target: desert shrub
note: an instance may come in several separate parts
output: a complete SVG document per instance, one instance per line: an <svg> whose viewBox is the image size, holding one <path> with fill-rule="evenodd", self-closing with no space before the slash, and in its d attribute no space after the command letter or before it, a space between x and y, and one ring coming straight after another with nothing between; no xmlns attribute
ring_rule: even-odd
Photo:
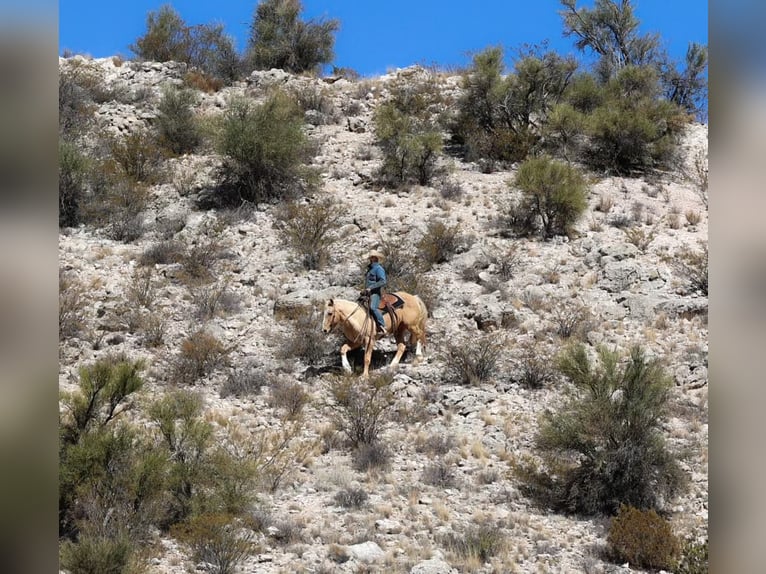
<svg viewBox="0 0 766 574"><path fill-rule="evenodd" d="M203 71L205 75L227 84L236 79L240 72L240 63L232 39L226 35L222 24L208 24L188 26L174 8L167 3L155 11L148 12L146 22L146 32L129 47L141 59L163 62L174 61L186 63Z"/></svg>
<svg viewBox="0 0 766 574"><path fill-rule="evenodd" d="M519 357L517 361L518 367L518 382L525 388L534 390L542 388L555 378L555 370L550 353L540 343L525 343L521 345Z"/></svg>
<svg viewBox="0 0 766 574"><path fill-rule="evenodd" d="M113 156L92 159L87 182L88 191L79 207L80 221L104 230L109 237L119 241L130 242L140 238L144 231L144 225L142 213L146 207L149 195L146 183L138 181L121 166ZM116 139L108 141L119 146Z"/></svg>
<svg viewBox="0 0 766 574"><path fill-rule="evenodd" d="M435 462L428 465L422 472L420 479L424 484L441 488L453 488L456 484L456 475L451 465L445 459L440 459Z"/></svg>
<svg viewBox="0 0 766 574"><path fill-rule="evenodd" d="M680 544L673 532L670 524L653 510L640 510L630 506L622 505L617 515L611 521L607 538L608 548L613 560L619 563L627 562L641 568L674 570L680 555Z"/></svg>
<svg viewBox="0 0 766 574"><path fill-rule="evenodd" d="M366 505L369 498L369 496L363 488L353 487L348 487L337 492L334 498L334 503L344 508L348 508L359 509Z"/></svg>
<svg viewBox="0 0 766 574"><path fill-rule="evenodd" d="M493 524L482 522L482 523L469 526L463 533L452 533L442 536L438 541L447 551L454 554L461 559L484 564L492 558L502 552L506 544L506 538L502 530Z"/></svg>
<svg viewBox="0 0 766 574"><path fill-rule="evenodd" d="M92 72L87 66L77 65L59 70L58 87L58 105L59 137L66 141L72 141L87 131L93 121L95 107L88 87L97 81Z"/></svg>
<svg viewBox="0 0 766 574"><path fill-rule="evenodd" d="M425 440L419 441L416 444L416 451L428 453L434 455L445 455L456 445L455 437L452 435L447 435L440 433L435 433L428 436Z"/></svg>
<svg viewBox="0 0 766 574"><path fill-rule="evenodd" d="M287 518L275 522L269 536L280 545L285 546L298 543L304 540L303 528L303 524L296 520Z"/></svg>
<svg viewBox="0 0 766 574"><path fill-rule="evenodd" d="M228 280L222 280L212 284L206 284L191 286L190 291L192 302L195 308L194 313L195 318L204 321L220 315L223 316L236 312L239 308L240 304L240 299L238 295L230 290Z"/></svg>
<svg viewBox="0 0 766 574"><path fill-rule="evenodd" d="M532 214L539 222L540 233L544 239L563 234L570 234L573 226L587 207L586 192L586 182L582 173L574 166L544 156L527 160L520 165L513 184L522 191L523 197L520 209Z"/></svg>
<svg viewBox="0 0 766 574"><path fill-rule="evenodd" d="M352 452L352 463L354 468L361 472L377 469L384 469L389 466L392 455L390 450L381 440L377 440L371 443L363 443L358 445Z"/></svg>
<svg viewBox="0 0 766 574"><path fill-rule="evenodd" d="M519 251L518 244L514 243L502 248L491 248L486 254L487 263L494 266L495 273L503 280L507 281L513 277L519 268L521 261L521 257Z"/></svg>
<svg viewBox="0 0 766 574"><path fill-rule="evenodd" d="M264 386L268 383L269 376L264 368L257 363L251 361L240 367L233 368L230 372L220 391L221 398L225 398L230 396L234 396L239 398L259 394Z"/></svg>
<svg viewBox="0 0 766 574"><path fill-rule="evenodd" d="M313 84L309 84L304 86L293 88L291 93L303 110L308 124L315 125L326 125L338 123L340 118L330 94L326 88Z"/></svg>
<svg viewBox="0 0 766 574"><path fill-rule="evenodd" d="M421 257L424 264L429 268L437 264L447 262L464 247L466 240L460 233L460 223L450 225L439 219L433 218L429 220L426 230L421 237L416 243L416 247Z"/></svg>
<svg viewBox="0 0 766 574"><path fill-rule="evenodd" d="M251 25L245 60L248 68L257 70L277 68L296 73L316 70L323 64L331 62L334 56L334 35L339 27L339 20L314 20L304 21L299 18L304 6L300 0L262 0L256 7Z"/></svg>
<svg viewBox="0 0 766 574"><path fill-rule="evenodd" d="M157 282L154 275L154 269L145 267L136 269L131 273L130 281L126 289L126 299L128 304L134 309L141 307L149 309L153 306L156 295Z"/></svg>
<svg viewBox="0 0 766 574"><path fill-rule="evenodd" d="M251 530L239 527L234 516L220 513L195 515L177 525L171 530L171 534L177 539L189 545L192 550L195 560L211 565L210 571L216 574L233 574L241 562L254 551L253 539L254 535Z"/></svg>
<svg viewBox="0 0 766 574"><path fill-rule="evenodd" d="M685 477L673 454L666 447L661 426L665 416L672 382L658 360L647 360L641 347L634 347L626 364L621 368L619 354L600 347L598 353L600 364L594 366L582 344L570 347L559 357L558 370L573 383L572 395L560 409L544 414L536 441L539 451L550 469L550 474L532 473L527 478L525 488L530 494L538 496L544 503L564 511L588 514L616 513L622 503L641 509L657 508L661 499L669 500L679 492L684 483Z"/></svg>
<svg viewBox="0 0 766 574"><path fill-rule="evenodd" d="M463 385L477 385L490 380L498 373L498 362L505 344L503 337L495 333L474 337L465 337L458 341L453 341L448 344L446 359L445 377L451 382Z"/></svg>
<svg viewBox="0 0 766 574"><path fill-rule="evenodd" d="M59 175L59 227L73 227L79 224L81 219L81 204L85 201L86 187L88 176L88 168L89 164L85 156L73 143L69 143L63 140L59 140L58 151Z"/></svg>
<svg viewBox="0 0 766 574"><path fill-rule="evenodd" d="M448 200L458 200L462 198L464 194L464 189L459 181L452 180L448 180L443 182L439 190L441 197Z"/></svg>
<svg viewBox="0 0 766 574"><path fill-rule="evenodd" d="M218 199L225 205L239 205L242 201L259 202L274 199L285 199L301 195L310 188L313 183L310 171L302 165L309 160L313 151L303 130L303 112L295 101L284 92L278 91L269 96L263 103L257 104L245 99L233 99L223 114L218 141L218 150L225 158L219 174L221 179Z"/></svg>
<svg viewBox="0 0 766 574"><path fill-rule="evenodd" d="M693 540L687 540L682 544L681 553L681 558L675 571L678 574L707 574L709 569L708 558L708 539L706 538L704 542L697 542Z"/></svg>
<svg viewBox="0 0 766 574"><path fill-rule="evenodd" d="M173 377L177 380L184 383L193 383L199 379L205 377L221 366L225 364L228 351L218 339L204 330L198 330L182 341L180 352L175 361L173 371Z"/></svg>
<svg viewBox="0 0 766 574"><path fill-rule="evenodd" d="M337 231L339 224L340 205L330 198L314 202L306 203L289 202L282 206L276 215L278 230L285 243L297 253L304 268L310 270L320 269L327 265L331 258L333 246L338 242L339 238Z"/></svg>
<svg viewBox="0 0 766 574"><path fill-rule="evenodd" d="M161 176L159 169L164 158L154 135L146 130L137 130L129 134L121 137L107 137L106 142L111 158L115 163L120 173L133 182L149 184L157 183Z"/></svg>
<svg viewBox="0 0 766 574"><path fill-rule="evenodd" d="M498 229L499 234L503 237L509 238L516 237L527 237L536 233L539 227L538 220L534 211L530 209L526 201L512 198L506 198L501 201L497 214L494 219L494 223Z"/></svg>
<svg viewBox="0 0 766 574"><path fill-rule="evenodd" d="M291 330L281 338L281 344L277 356L293 362L296 358L311 366L321 365L334 350L333 343L317 327L322 319L313 311L304 311L298 313L291 321Z"/></svg>
<svg viewBox="0 0 766 574"><path fill-rule="evenodd" d="M220 259L224 257L224 249L217 235L213 232L212 234L203 236L183 254L180 261L185 278L190 284L194 284L209 281L214 277L213 273L215 263Z"/></svg>
<svg viewBox="0 0 766 574"><path fill-rule="evenodd" d="M201 142L201 132L192 108L196 101L196 96L191 90L168 87L163 90L162 98L158 106L158 112L156 120L159 143L163 148L176 155L193 152Z"/></svg>
<svg viewBox="0 0 766 574"><path fill-rule="evenodd" d="M145 314L142 318L138 329L142 338L142 344L147 347L154 348L158 347L163 343L167 328L167 324L160 311L160 315L152 314Z"/></svg>
<svg viewBox="0 0 766 574"><path fill-rule="evenodd" d="M268 402L271 407L282 409L288 419L294 419L300 416L305 406L309 401L309 395L299 383L278 378L274 378L271 382L271 391Z"/></svg>
<svg viewBox="0 0 766 574"><path fill-rule="evenodd" d="M705 242L700 242L701 251L695 251L689 248L685 248L681 250L673 261L673 268L680 276L686 280L692 291L698 291L706 295L708 294L708 244Z"/></svg>
<svg viewBox="0 0 766 574"><path fill-rule="evenodd" d="M162 265L172 263L177 263L182 259L184 252L184 247L179 241L172 240L164 240L150 244L142 253L139 259L139 263L144 266Z"/></svg>
<svg viewBox="0 0 766 574"><path fill-rule="evenodd" d="M635 245L642 253L646 253L650 245L657 235L656 229L650 229L649 231L645 231L642 227L631 227L627 228L623 228L623 230L629 243Z"/></svg>
<svg viewBox="0 0 766 574"><path fill-rule="evenodd" d="M83 325L83 312L87 304L86 293L85 286L77 279L73 277L60 268L59 273L59 339L65 339L79 333Z"/></svg>
<svg viewBox="0 0 766 574"><path fill-rule="evenodd" d="M361 445L368 445L378 442L384 426L390 419L390 413L394 403L393 393L390 386L392 380L390 376L384 375L372 376L367 381L360 381L351 376L342 376L332 379L330 391L333 401L330 405L332 412L332 419L337 429L344 434L350 446L355 448Z"/></svg>
<svg viewBox="0 0 766 574"><path fill-rule="evenodd" d="M563 339L576 338L583 338L590 329L590 320L592 316L590 310L586 305L579 301L568 299L560 299L553 302L551 313L556 334Z"/></svg>

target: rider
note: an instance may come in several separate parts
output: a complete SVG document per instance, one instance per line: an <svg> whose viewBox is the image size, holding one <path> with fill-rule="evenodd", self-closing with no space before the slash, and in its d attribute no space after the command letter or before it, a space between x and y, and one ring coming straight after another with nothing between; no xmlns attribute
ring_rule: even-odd
<svg viewBox="0 0 766 574"><path fill-rule="evenodd" d="M364 294L370 296L370 307L378 329L378 332L383 335L387 335L383 317L378 307L381 299L381 289L386 286L387 280L385 271L381 264L385 256L380 251L372 250L367 255L369 262L365 277L365 287Z"/></svg>

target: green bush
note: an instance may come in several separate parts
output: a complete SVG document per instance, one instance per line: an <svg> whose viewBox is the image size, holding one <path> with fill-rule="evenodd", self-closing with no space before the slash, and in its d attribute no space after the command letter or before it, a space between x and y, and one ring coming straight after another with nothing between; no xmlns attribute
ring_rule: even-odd
<svg viewBox="0 0 766 574"><path fill-rule="evenodd" d="M163 90L163 95L158 107L158 113L156 121L160 145L172 153L177 155L193 152L201 142L201 132L191 107L197 101L194 93L190 90L169 87Z"/></svg>
<svg viewBox="0 0 766 574"><path fill-rule="evenodd" d="M679 137L689 118L678 105L658 97L660 88L655 70L650 67L626 67L604 85L604 102L587 115L585 122L587 139L584 152L584 159L592 168L609 170L620 175L660 168L669 168L674 162Z"/></svg>
<svg viewBox="0 0 766 574"><path fill-rule="evenodd" d="M437 172L436 162L442 153L441 117L435 110L440 109L444 104L442 93L432 74L423 71L423 74L396 81L389 87L391 94L388 100L376 108L373 120L377 143L383 153L383 162L378 175L382 183L396 187L412 183L429 186Z"/></svg>
<svg viewBox="0 0 766 574"><path fill-rule="evenodd" d="M276 213L278 231L284 242L297 253L304 268L308 270L314 270L321 269L329 263L332 255L332 249L339 240L338 231L341 206L331 199L325 199L308 203L289 202L283 205Z"/></svg>
<svg viewBox="0 0 766 574"><path fill-rule="evenodd" d="M539 222L539 230L544 239L558 235L571 233L573 227L587 207L586 190L586 181L581 172L570 164L565 163L543 156L525 161L519 167L513 184L522 191L523 196L519 210L532 214Z"/></svg>
<svg viewBox="0 0 766 574"><path fill-rule="evenodd" d="M295 73L317 70L320 66L331 62L334 57L334 34L339 28L339 22L335 20L300 20L300 13L304 10L301 0L262 0L257 4L250 30L250 34L245 58L248 69L266 70L276 68Z"/></svg>
<svg viewBox="0 0 766 574"><path fill-rule="evenodd" d="M525 51L517 61L511 74L504 75L503 50L497 46L485 50L474 57L472 66L464 76L464 95L459 103L457 115L451 129L454 140L463 147L463 152L466 160L483 162L485 171L493 171L496 162L507 163L522 160L536 147L541 135L540 122L544 120L550 108L561 101L576 67L575 61L570 58L562 58L553 52L543 53L537 48Z"/></svg>
<svg viewBox="0 0 766 574"><path fill-rule="evenodd" d="M218 144L219 151L225 158L220 172L221 180L218 199L225 205L239 205L242 201L258 202L276 199L287 199L300 196L312 187L314 182L310 172L303 164L309 162L314 151L303 130L303 112L296 102L284 92L278 91L269 96L261 105L245 99L232 99L223 115Z"/></svg>
<svg viewBox="0 0 766 574"><path fill-rule="evenodd" d="M162 62L173 61L182 62L200 69L208 76L228 85L240 75L240 63L232 39L224 33L223 25L217 24L208 24L188 26L172 6L167 4L162 6L156 11L151 11L147 14L146 33L129 47L139 58Z"/></svg>
<svg viewBox="0 0 766 574"><path fill-rule="evenodd" d="M131 557L136 549L135 544L127 538L115 538L87 536L80 536L76 542L66 541L62 544L60 556L61 567L71 574L129 574L135 570L130 569L131 563Z"/></svg>
<svg viewBox="0 0 766 574"><path fill-rule="evenodd" d="M59 140L58 152L59 166L59 227L73 227L79 224L81 220L81 204L85 201L86 185L88 174L88 163L86 157L77 148L74 144Z"/></svg>
<svg viewBox="0 0 766 574"><path fill-rule="evenodd" d="M383 152L383 163L380 169L380 177L383 182L395 186L400 186L407 183L416 182L421 185L429 185L435 173L436 162L442 151L442 141L441 134L431 122L410 114L398 108L392 103L384 103L376 109L374 119L377 142Z"/></svg>
<svg viewBox="0 0 766 574"><path fill-rule="evenodd" d="M123 414L133 406L135 395L144 385L140 373L144 364L140 361L132 361L121 355L110 355L80 369L77 391L61 393L61 411L59 421L59 531L61 535L70 536L87 527L92 514L87 511L88 501L103 500L103 496L112 497L112 503L132 500L136 513L129 516L116 516L113 524L120 524L122 520L143 520L143 501L155 496L149 487L143 493L134 491L140 478L148 478L153 472L141 461L140 454L142 449L131 429L121 422ZM154 482L148 479L147 486Z"/></svg>
<svg viewBox="0 0 766 574"><path fill-rule="evenodd" d="M657 360L647 360L641 347L633 347L627 364L621 368L619 355L604 348L598 350L600 365L593 365L584 346L579 344L569 348L560 357L557 368L573 383L572 396L558 410L544 414L536 441L537 447L549 469L549 473L531 472L526 477L526 490L554 508L569 512L578 512L590 515L600 513L614 514L623 503L642 509L657 508L662 499L669 500L681 490L686 479L673 454L667 449L662 432L672 381Z"/></svg>
<svg viewBox="0 0 766 574"><path fill-rule="evenodd" d="M643 511L630 506L622 505L617 515L612 519L607 538L608 548L613 560L618 563L628 562L631 566L635 566L640 568L674 570L680 555L680 545L678 539L673 533L670 524L653 510L647 510Z"/></svg>

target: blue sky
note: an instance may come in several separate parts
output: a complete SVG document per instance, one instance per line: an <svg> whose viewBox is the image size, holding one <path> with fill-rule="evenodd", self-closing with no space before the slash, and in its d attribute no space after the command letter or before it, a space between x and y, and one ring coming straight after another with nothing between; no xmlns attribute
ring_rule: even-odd
<svg viewBox="0 0 766 574"><path fill-rule="evenodd" d="M548 41L550 48L563 55L577 53L570 38L564 38L559 0L406 0L388 0L380 2L366 2L358 0L303 0L303 19L324 17L340 19L341 28L336 37L335 66L352 68L364 76L380 75L391 69L419 63L445 66L462 66L470 63L470 55L489 46L500 45L508 49L506 55L521 44ZM214 1L188 0L131 0L127 2L105 2L101 0L59 0L59 53L65 50L90 55L97 58L118 55L134 57L128 46L146 32L146 14L166 3L172 4L187 24L222 23L240 51L245 47L256 0L222 0ZM659 33L672 58L682 60L689 42L708 43L708 5L700 0L633 0L635 12L641 23L640 31ZM592 0L580 0L578 6L592 6Z"/></svg>

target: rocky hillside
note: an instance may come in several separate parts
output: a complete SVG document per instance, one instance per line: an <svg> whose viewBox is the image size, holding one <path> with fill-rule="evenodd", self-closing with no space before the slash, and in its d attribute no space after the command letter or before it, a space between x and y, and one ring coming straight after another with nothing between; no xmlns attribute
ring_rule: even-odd
<svg viewBox="0 0 766 574"><path fill-rule="evenodd" d="M58 259L67 279L65 296L80 298L74 329L60 343L60 389L75 390L80 367L113 352L145 360L146 400L179 386L200 392L207 418L223 437L238 433L249 438L277 432L299 421L295 442L306 448L273 490L265 487L258 493L257 512L270 517L269 526L255 533L257 552L241 561L240 572L588 572L637 571L604 560L607 520L550 513L525 497L513 469L516 463L533 457L539 414L562 403L568 383L551 368L555 354L576 338L626 353L636 343L663 362L675 382L664 432L690 482L682 495L665 506L675 531L685 538L705 538L708 520L708 355L707 296L693 288L681 262L684 254L707 245L708 211L694 165L707 155L707 125L689 125L683 144L684 161L678 171L647 180L590 175L589 206L571 239L508 238L497 230L497 215L512 190L513 170L483 173L479 166L448 155L440 160L443 173L431 186L392 190L373 185L380 160L372 128L372 114L393 82L436 81L448 102L460 94L460 78L411 67L378 78L354 80L294 77L280 71L254 72L247 80L213 93L200 92L194 111L202 118L220 114L233 94L259 98L273 85L322 94L322 105L306 113L306 130L319 149L314 165L321 173L320 194L337 202L337 239L327 266L308 272L278 232L278 205L261 204L242 210L199 210L197 201L212 189L220 159L211 149L163 161L164 176L150 188L149 207L141 213L141 235L132 242L113 241L105 231L83 226L60 230ZM340 367L338 334L320 334L320 308L327 297L355 298L361 286L366 250L393 247L410 257L434 220L458 229L455 253L419 276L431 310L425 360L416 365L407 353L391 384L395 402L380 434L389 456L388 465L361 472L335 431L331 389ZM114 96L97 105L95 133L125 134L153 124L163 84L182 82L183 66L74 58L60 60L60 68L87 64ZM497 340L503 343L490 379L464 386L450 377L450 352ZM178 382L184 342L201 330L221 343L227 354L194 382ZM148 551L149 572L176 574L201 569L188 548L158 531ZM503 543L485 560L459 553L456 538L487 524ZM189 282L185 261L158 262L157 250L171 246L197 254L207 279ZM373 371L378 374L392 355L393 341L379 342ZM235 392L235 383L254 372L266 382L253 392ZM543 379L539 387L525 383L530 368L539 369ZM355 492L363 504L342 504ZM295 340L315 345L301 354ZM290 408L301 413L289 421Z"/></svg>

